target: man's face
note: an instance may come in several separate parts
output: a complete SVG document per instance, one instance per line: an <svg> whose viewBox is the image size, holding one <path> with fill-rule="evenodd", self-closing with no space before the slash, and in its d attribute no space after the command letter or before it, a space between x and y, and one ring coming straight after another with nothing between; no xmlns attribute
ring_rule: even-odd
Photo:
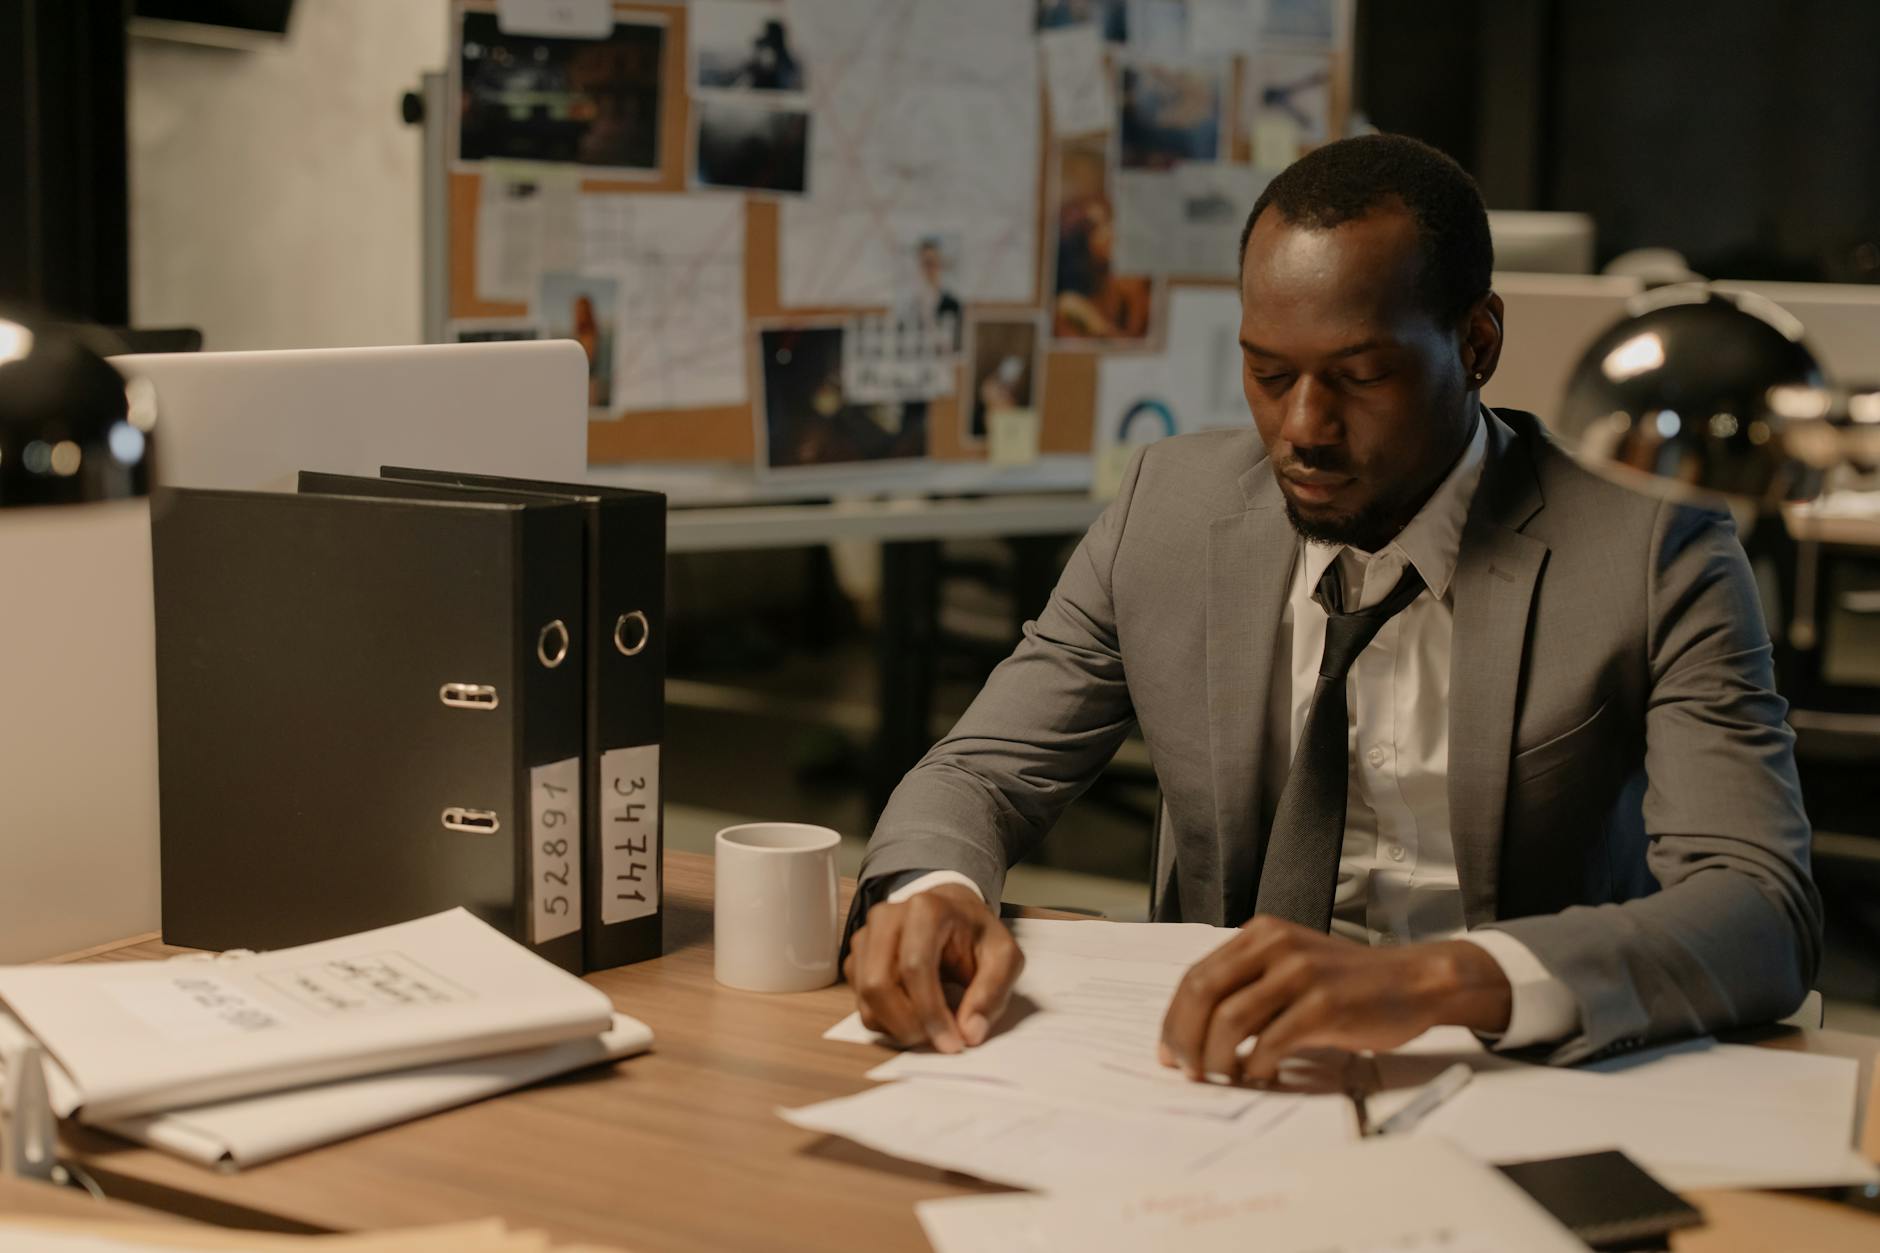
<svg viewBox="0 0 1880 1253"><path fill-rule="evenodd" d="M939 249L932 245L922 245L918 252L919 269L928 282L937 285L942 273L942 259Z"/></svg>
<svg viewBox="0 0 1880 1253"><path fill-rule="evenodd" d="M1306 538L1376 551L1407 523L1458 457L1476 420L1464 326L1440 326L1418 291L1420 252L1414 220L1405 209L1391 205L1329 230L1289 224L1275 208L1261 213L1249 240L1242 276L1243 389L1295 526Z"/></svg>

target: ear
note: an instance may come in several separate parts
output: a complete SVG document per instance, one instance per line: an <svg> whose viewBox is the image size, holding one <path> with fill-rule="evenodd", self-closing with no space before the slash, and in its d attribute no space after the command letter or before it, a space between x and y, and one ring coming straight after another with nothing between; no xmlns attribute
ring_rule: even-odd
<svg viewBox="0 0 1880 1253"><path fill-rule="evenodd" d="M1493 376L1498 365L1503 341L1504 306L1501 297L1491 290L1478 300L1469 313L1463 325L1460 357L1469 389L1479 391Z"/></svg>

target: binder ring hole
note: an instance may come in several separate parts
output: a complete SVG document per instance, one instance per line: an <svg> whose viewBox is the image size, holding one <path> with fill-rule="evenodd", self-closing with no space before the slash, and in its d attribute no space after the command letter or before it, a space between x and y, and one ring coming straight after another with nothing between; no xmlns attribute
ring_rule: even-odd
<svg viewBox="0 0 1880 1253"><path fill-rule="evenodd" d="M500 831L500 819L495 811L452 806L445 809L441 816L442 825L448 830L476 834L494 834Z"/></svg>
<svg viewBox="0 0 1880 1253"><path fill-rule="evenodd" d="M616 648L622 655L631 657L641 652L650 641L650 624L644 612L637 610L619 616L613 634L613 640Z"/></svg>
<svg viewBox="0 0 1880 1253"><path fill-rule="evenodd" d="M498 708L500 703L497 689L493 686L454 682L443 684L438 695L444 705L456 708L491 710Z"/></svg>
<svg viewBox="0 0 1880 1253"><path fill-rule="evenodd" d="M570 648L570 636L565 623L557 618L543 628L538 638L537 653L538 659L545 668L554 669L565 660Z"/></svg>

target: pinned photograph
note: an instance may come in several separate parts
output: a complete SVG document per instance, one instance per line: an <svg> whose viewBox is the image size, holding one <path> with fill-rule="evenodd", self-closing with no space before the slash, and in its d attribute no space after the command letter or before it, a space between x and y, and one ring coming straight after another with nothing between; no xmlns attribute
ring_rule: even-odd
<svg viewBox="0 0 1880 1253"><path fill-rule="evenodd" d="M1122 169L1167 169L1182 161L1213 161L1219 159L1223 138L1223 77L1219 66L1178 66L1148 63L1125 64L1120 75L1118 137Z"/></svg>
<svg viewBox="0 0 1880 1253"><path fill-rule="evenodd" d="M1248 133L1254 137L1256 162L1266 169L1282 168L1296 158L1300 149L1322 145L1331 138L1332 86L1332 60L1330 55L1306 52L1267 52L1248 58L1244 80ZM1287 134L1293 136L1293 151L1275 153L1258 151L1261 136Z"/></svg>
<svg viewBox="0 0 1880 1253"><path fill-rule="evenodd" d="M667 34L665 26L644 20L616 24L608 39L592 40L506 34L492 12L463 11L456 69L459 76L458 160L465 162L492 160L567 163L645 177L659 171L661 68Z"/></svg>
<svg viewBox="0 0 1880 1253"><path fill-rule="evenodd" d="M588 401L590 408L605 409L611 405L612 362L617 316L618 284L616 279L561 272L542 275L534 316L546 339L572 339L581 346L588 358Z"/></svg>
<svg viewBox="0 0 1880 1253"><path fill-rule="evenodd" d="M693 86L698 89L746 90L768 94L801 93L808 89L806 66L785 6L758 0L693 0L687 32L693 54Z"/></svg>
<svg viewBox="0 0 1880 1253"><path fill-rule="evenodd" d="M810 115L804 110L778 107L746 98L711 96L694 98L695 134L694 181L701 186L802 195L807 189Z"/></svg>
<svg viewBox="0 0 1880 1253"><path fill-rule="evenodd" d="M969 440L984 440L989 434L992 413L1014 410L1042 410L1043 365L1041 355L1042 337L1036 316L976 318L970 329L967 375L969 404L961 406L967 418L966 433Z"/></svg>
<svg viewBox="0 0 1880 1253"><path fill-rule="evenodd" d="M1129 33L1127 0L1037 0L1035 28L1039 31L1089 25L1097 27L1107 42L1121 44L1127 41Z"/></svg>
<svg viewBox="0 0 1880 1253"><path fill-rule="evenodd" d="M1154 287L1149 277L1117 274L1114 259L1117 237L1115 207L1111 199L1108 160L1104 139L1099 137L1060 142L1055 174L1055 235L1050 309L1053 339L1062 346L1097 347L1142 344L1149 335Z"/></svg>
<svg viewBox="0 0 1880 1253"><path fill-rule="evenodd" d="M927 452L927 406L923 403L863 402L848 394L844 380L845 330L840 324L819 323L761 328L757 334L763 396L759 414L760 469L774 471L865 465L924 457Z"/></svg>
<svg viewBox="0 0 1880 1253"><path fill-rule="evenodd" d="M899 322L930 329L951 344L950 352L959 350L964 307L954 287L962 256L962 240L958 232L923 232L904 238L897 261L896 289L900 293L896 303L896 317Z"/></svg>

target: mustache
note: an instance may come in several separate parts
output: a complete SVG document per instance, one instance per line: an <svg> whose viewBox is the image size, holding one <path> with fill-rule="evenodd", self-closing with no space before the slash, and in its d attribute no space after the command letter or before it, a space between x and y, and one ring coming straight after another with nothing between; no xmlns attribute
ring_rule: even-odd
<svg viewBox="0 0 1880 1253"><path fill-rule="evenodd" d="M1299 468L1306 471L1351 474L1351 464L1340 451L1328 448L1294 447L1288 460L1280 464L1281 472Z"/></svg>

